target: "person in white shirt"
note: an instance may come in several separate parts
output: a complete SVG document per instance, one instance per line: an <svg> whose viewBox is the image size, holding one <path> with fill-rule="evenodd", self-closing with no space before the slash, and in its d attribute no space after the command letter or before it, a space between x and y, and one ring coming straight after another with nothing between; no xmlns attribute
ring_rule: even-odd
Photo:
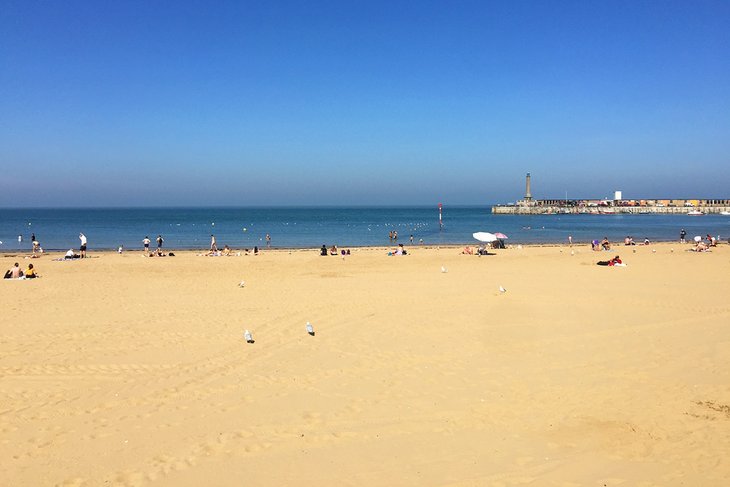
<svg viewBox="0 0 730 487"><path fill-rule="evenodd" d="M151 242L151 241L148 236L145 236L145 237L142 242L144 247L145 254L149 254L149 246Z"/></svg>
<svg viewBox="0 0 730 487"><path fill-rule="evenodd" d="M87 239L85 235L82 233L80 233L79 238L81 243L80 248L80 257L85 259L86 255L87 243Z"/></svg>
<svg viewBox="0 0 730 487"><path fill-rule="evenodd" d="M212 252L216 252L217 250L216 239L214 235L212 234L211 233L211 238L210 251Z"/></svg>

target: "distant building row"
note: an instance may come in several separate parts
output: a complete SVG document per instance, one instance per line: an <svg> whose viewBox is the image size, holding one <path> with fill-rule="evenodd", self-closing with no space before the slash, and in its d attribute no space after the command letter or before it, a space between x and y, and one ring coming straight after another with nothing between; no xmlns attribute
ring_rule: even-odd
<svg viewBox="0 0 730 487"><path fill-rule="evenodd" d="M730 206L730 199L649 199L613 200L603 199L599 200L593 199L547 199L545 200L531 200L527 201L523 200L519 201L517 205L526 206L576 207L599 207L603 206L616 207L725 207Z"/></svg>
<svg viewBox="0 0 730 487"><path fill-rule="evenodd" d="M530 214L575 213L599 213L603 214L618 213L686 213L693 214L693 210L700 209L705 213L727 213L730 209L730 199L632 199L628 200L622 199L622 191L616 191L613 199L545 199L537 200L532 198L530 174L526 174L526 189L524 198L515 204L499 205L492 208L492 213L515 214L513 213Z"/></svg>

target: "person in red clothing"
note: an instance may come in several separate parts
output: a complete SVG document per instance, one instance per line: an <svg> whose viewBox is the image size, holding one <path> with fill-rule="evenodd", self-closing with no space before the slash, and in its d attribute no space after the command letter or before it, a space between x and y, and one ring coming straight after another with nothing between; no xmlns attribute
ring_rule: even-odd
<svg viewBox="0 0 730 487"><path fill-rule="evenodd" d="M615 256L615 257L608 261L601 261L597 262L597 265L606 266L614 266L620 264L622 264L622 261L618 255Z"/></svg>

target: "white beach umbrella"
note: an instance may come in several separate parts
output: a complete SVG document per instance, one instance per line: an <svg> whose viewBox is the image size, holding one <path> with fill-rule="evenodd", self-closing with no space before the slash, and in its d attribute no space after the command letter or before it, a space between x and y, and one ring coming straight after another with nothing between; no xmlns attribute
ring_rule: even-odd
<svg viewBox="0 0 730 487"><path fill-rule="evenodd" d="M481 242L490 243L495 241L498 240L497 236L491 233L487 232L475 232L477 233L473 233L473 238Z"/></svg>

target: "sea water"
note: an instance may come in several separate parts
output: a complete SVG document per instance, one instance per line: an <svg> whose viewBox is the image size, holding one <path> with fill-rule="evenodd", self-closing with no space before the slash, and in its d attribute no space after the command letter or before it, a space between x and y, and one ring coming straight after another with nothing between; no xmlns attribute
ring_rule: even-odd
<svg viewBox="0 0 730 487"><path fill-rule="evenodd" d="M605 237L619 243L630 234L639 244L646 238L652 241L678 240L681 228L686 229L688 240L697 235L720 235L725 240L730 234L730 217L719 215L693 217L685 215L492 215L490 206L444 206L440 226L438 208L434 205L417 207L219 208L182 208L0 209L0 251L31 250L33 233L45 250L66 250L79 247L78 235L82 232L87 236L89 250L116 249L121 245L126 250L142 250L142 239L149 235L154 249L157 235L163 235L165 249L201 249L209 247L211 234L215 234L218 248L228 245L234 249L259 247L266 248L266 234L271 235L271 248L318 248L322 246L386 246L396 243L409 244L413 234L413 245L475 244L472 233L480 231L505 233L508 237L507 244L536 243L566 243L571 234L576 245ZM388 238L391 231L398 231L397 243Z"/></svg>

